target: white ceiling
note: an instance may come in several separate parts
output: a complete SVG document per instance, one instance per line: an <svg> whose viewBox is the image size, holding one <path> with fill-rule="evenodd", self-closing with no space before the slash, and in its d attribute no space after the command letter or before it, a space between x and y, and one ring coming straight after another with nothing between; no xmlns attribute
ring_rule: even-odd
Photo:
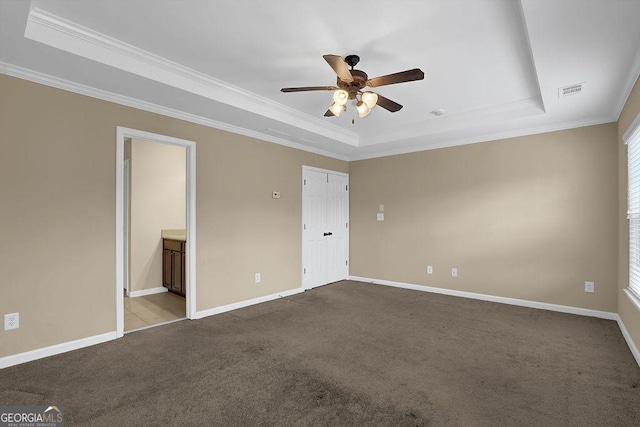
<svg viewBox="0 0 640 427"><path fill-rule="evenodd" d="M344 159L359 159L615 121L640 71L640 0L480 0L380 1L334 0L222 1L194 0L28 1L0 0L0 72L104 99ZM377 92L405 106L395 114L378 107L366 118L352 120L355 109L351 106L339 117L322 117L332 101L332 92L281 93L281 87L335 85L336 75L323 59L322 54L359 55L361 60L357 67L373 77L419 67L425 72L425 80L375 88ZM558 88L585 82L582 94L560 99ZM429 112L443 108L446 114L438 118Z"/></svg>

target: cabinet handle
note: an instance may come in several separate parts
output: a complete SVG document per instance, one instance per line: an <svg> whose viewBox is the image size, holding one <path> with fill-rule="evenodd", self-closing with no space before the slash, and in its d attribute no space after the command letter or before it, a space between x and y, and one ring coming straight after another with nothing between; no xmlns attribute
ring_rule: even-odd
<svg viewBox="0 0 640 427"><path fill-rule="evenodd" d="M332 234L332 232L326 232L325 231L324 236L331 236Z"/></svg>

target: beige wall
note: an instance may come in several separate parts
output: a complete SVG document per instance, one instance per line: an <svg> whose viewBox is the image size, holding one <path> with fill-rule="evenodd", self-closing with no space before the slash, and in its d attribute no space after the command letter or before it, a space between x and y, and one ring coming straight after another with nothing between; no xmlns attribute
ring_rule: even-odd
<svg viewBox="0 0 640 427"><path fill-rule="evenodd" d="M162 287L162 248L161 229L184 229L186 209L186 148L182 147L133 139L131 146L131 200L130 211L131 215L130 230L130 292Z"/></svg>
<svg viewBox="0 0 640 427"><path fill-rule="evenodd" d="M98 100L6 76L0 74L0 196L0 233L3 237L0 244L0 313L20 312L20 329L0 333L0 357L109 332L115 331L115 167L116 125L196 141L197 191L197 309L201 310L299 287L301 259L301 186L302 164L348 172L349 163ZM254 284L254 272L262 272L262 283ZM271 199L272 190L281 191L281 200Z"/></svg>
<svg viewBox="0 0 640 427"><path fill-rule="evenodd" d="M613 312L617 304L617 152L615 124L602 125L490 142L354 162L350 164L351 200L350 271L352 275ZM595 294L584 293L584 281L595 281ZM384 204L385 221L378 222L375 217L380 204ZM434 265L434 275L426 275L426 265ZM451 267L458 267L458 278L451 277Z"/></svg>
<svg viewBox="0 0 640 427"><path fill-rule="evenodd" d="M619 196L618 203L618 218L619 222L618 233L619 240L618 285L618 313L636 346L640 348L640 312L630 301L623 290L628 287L629 274L628 270L629 266L628 262L629 256L628 223L626 219L627 201L627 148L622 141L622 137L635 119L640 113L640 79L639 79L628 99L618 121L618 192Z"/></svg>
<svg viewBox="0 0 640 427"><path fill-rule="evenodd" d="M301 186L302 164L350 173L351 249L350 274L609 311L618 311L637 343L640 338L640 316L620 292L626 284L625 222L620 220L626 207L626 151L617 138L640 110L640 89L636 86L618 123L492 142L349 163L197 125L0 75L0 198L0 252L0 313L20 312L20 329L0 333L0 357L115 330L115 147L116 125L196 141L197 165L197 311L299 287L301 258ZM596 281L596 294L583 293L584 280ZM385 204L385 222L374 221L379 204ZM425 274L427 263L436 268L433 277ZM450 267L459 268L459 278L450 278ZM260 285L252 281L257 271L263 276ZM281 199L270 198L273 190L281 191Z"/></svg>
<svg viewBox="0 0 640 427"><path fill-rule="evenodd" d="M244 137L233 135L233 138L222 138L214 144L197 144L197 224L198 311L205 309L301 286L301 271L302 164L343 172L349 172L348 163ZM254 273L261 273L261 284L254 284ZM281 191L281 199L272 199L272 191Z"/></svg>

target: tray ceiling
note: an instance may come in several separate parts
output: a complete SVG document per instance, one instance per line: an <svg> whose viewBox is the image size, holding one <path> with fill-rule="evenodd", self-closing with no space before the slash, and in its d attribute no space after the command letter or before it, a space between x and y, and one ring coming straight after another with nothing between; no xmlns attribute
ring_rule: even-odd
<svg viewBox="0 0 640 427"><path fill-rule="evenodd" d="M616 121L640 70L640 0L588 0L372 1L359 15L346 12L362 3L354 0L307 2L281 0L276 2L186 0L181 2L136 0L100 2L98 1L0 1L0 72L267 140L345 159L359 159ZM377 88L379 93L405 106L395 114L376 107L367 118L358 118L353 107L339 117L322 117L331 102L331 92L282 93L279 88L293 86L335 85L335 75L321 56L328 53L340 55L357 54L362 58L358 66L372 77L418 67L425 72L425 80ZM559 97L559 87L583 83L581 94ZM440 117L430 113L438 108L446 112Z"/></svg>

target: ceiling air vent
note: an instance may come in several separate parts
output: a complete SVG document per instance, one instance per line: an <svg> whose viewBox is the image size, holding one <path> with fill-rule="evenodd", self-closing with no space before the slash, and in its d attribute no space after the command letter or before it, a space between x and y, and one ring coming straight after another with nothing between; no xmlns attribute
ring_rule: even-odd
<svg viewBox="0 0 640 427"><path fill-rule="evenodd" d="M558 91L559 98L563 98L566 97L580 94L583 92L585 85L584 81L583 83L580 83L567 86L559 88Z"/></svg>

